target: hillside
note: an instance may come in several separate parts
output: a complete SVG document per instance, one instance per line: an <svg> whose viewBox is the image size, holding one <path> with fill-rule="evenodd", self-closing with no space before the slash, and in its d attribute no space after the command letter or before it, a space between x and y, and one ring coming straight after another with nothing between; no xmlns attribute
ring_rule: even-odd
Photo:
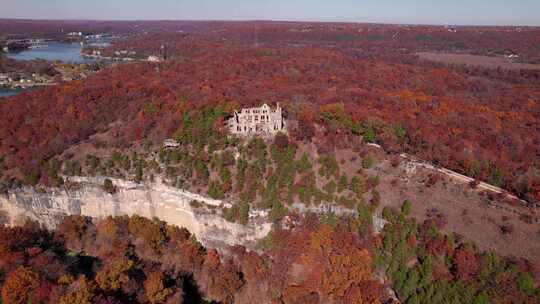
<svg viewBox="0 0 540 304"><path fill-rule="evenodd" d="M233 257L225 259L220 257L215 250L206 249L184 229L165 225L161 222L135 216L130 218L125 217L109 218L93 223L89 218L79 217L66 218L57 231L48 232L30 224L19 228L0 228L1 245L0 263L5 274L1 279L3 303L127 303L224 303L250 303L257 298L264 302L272 298L298 303L321 296L321 301L340 301L347 298L373 303L382 302L381 285L371 278L372 272L371 256L352 233L315 222L307 222L290 231L283 231L275 241L278 247L280 241L296 245L297 249L284 252L276 249L263 256L235 247ZM304 273L285 272L293 265ZM348 244L338 249L335 244Z"/></svg>
<svg viewBox="0 0 540 304"><path fill-rule="evenodd" d="M325 128L324 136L337 142L347 134L368 135L370 141L379 143L391 151L404 151L429 161L504 188L532 203L538 202L538 133L539 120L538 71L503 71L429 66L424 63L397 63L393 60L356 58L347 52L349 45L292 47L279 45L275 47L232 42L217 43L216 39L195 35L185 38L164 35L162 42L172 38L179 45L178 54L183 57L158 65L142 63L108 69L82 82L73 82L66 85L12 98L0 105L1 116L9 118L2 122L0 152L7 170L18 168L12 175L20 179L38 169L39 164L97 133L109 132L113 135L108 145L125 148L135 141L147 140L155 144L181 130L181 118L187 111L220 104L226 105L225 112L241 106L255 105L263 101L282 102L290 119L300 124L293 132L296 139L305 140L311 138L315 124ZM162 40L158 40L145 47L151 49Z"/></svg>

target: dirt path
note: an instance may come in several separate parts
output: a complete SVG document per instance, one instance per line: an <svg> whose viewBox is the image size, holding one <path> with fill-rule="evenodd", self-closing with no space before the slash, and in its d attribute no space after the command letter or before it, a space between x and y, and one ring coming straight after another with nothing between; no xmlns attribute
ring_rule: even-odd
<svg viewBox="0 0 540 304"><path fill-rule="evenodd" d="M452 179L452 180L466 184L469 184L475 181L475 179L469 177L451 170L444 168L438 168L411 155L403 153L399 156L409 161L416 166L417 166L440 173ZM505 193L507 198L518 201L526 206L531 205L526 201L522 200L503 189L489 184L484 182L480 182L476 187L476 191L489 191L498 194Z"/></svg>
<svg viewBox="0 0 540 304"><path fill-rule="evenodd" d="M472 242L482 251L492 250L503 256L510 257L524 258L528 260L533 268L540 271L540 213L539 208L508 194L505 190L486 183L481 183L474 189L468 185L473 179L448 169L440 168L407 154L403 154L401 164L396 167L392 165L390 156L379 145L368 145L374 148L371 153L378 156L380 161L371 173L380 177L381 181L377 189L381 195L381 203L377 209L379 213L386 207L399 210L405 200L412 202L411 216L421 223L428 219L436 221L443 231L447 233L453 233L457 238L467 242ZM434 185L429 182L433 173L438 174L443 178L437 180ZM520 202L516 204L510 202L510 197ZM489 192L494 194L503 193L498 195L484 195Z"/></svg>

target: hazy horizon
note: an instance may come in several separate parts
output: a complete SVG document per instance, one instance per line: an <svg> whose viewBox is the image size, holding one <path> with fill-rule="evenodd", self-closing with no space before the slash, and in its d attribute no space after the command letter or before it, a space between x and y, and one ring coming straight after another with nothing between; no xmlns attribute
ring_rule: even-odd
<svg viewBox="0 0 540 304"><path fill-rule="evenodd" d="M493 26L540 26L540 18L536 15L540 8L540 1L526 0L516 3L509 3L503 0L473 0L469 1L457 0L450 3L440 3L424 0L409 0L397 2L386 0L379 1L367 0L361 1L341 0L330 3L321 1L295 0L285 1L281 0L252 2L247 0L232 0L226 3L210 0L189 1L159 0L155 1L139 0L119 0L115 1L97 0L92 2L79 0L51 0L45 3L39 0L5 0L0 13L0 19L51 20L121 21L270 21L375 23L425 25L450 25Z"/></svg>
<svg viewBox="0 0 540 304"><path fill-rule="evenodd" d="M54 22L124 22L232 22L279 22L302 23L332 23L355 24L364 24L397 25L422 26L444 26L467 27L532 27L530 28L540 27L540 25L516 24L471 24L439 23L416 23L404 22L366 21L314 20L309 19L303 20L279 19L79 19L75 18L71 19L67 18L60 18L56 19L52 18L16 18L0 17L0 20L11 21L41 21L45 22L49 21Z"/></svg>

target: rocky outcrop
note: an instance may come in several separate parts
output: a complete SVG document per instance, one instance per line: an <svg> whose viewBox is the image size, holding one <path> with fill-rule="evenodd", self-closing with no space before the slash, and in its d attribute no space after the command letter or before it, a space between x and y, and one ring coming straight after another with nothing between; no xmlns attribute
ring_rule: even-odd
<svg viewBox="0 0 540 304"><path fill-rule="evenodd" d="M59 224L66 215L80 215L98 218L110 216L131 215L135 214L150 218L156 217L170 224L187 228L206 246L218 247L222 245L244 245L249 247L267 235L271 228L271 224L266 222L263 212L255 211L250 214L250 221L246 226L228 222L221 215L221 207L231 206L228 203L203 197L199 195L165 185L160 181L143 185L120 180L112 180L117 189L116 193L110 194L104 191L102 187L104 178L98 177L73 177L69 180L72 187L48 189L47 192L40 192L33 188L18 189L0 197L0 210L6 222L11 225L16 225L28 218L43 224L49 228L53 228ZM200 202L195 204L190 203L193 201Z"/></svg>

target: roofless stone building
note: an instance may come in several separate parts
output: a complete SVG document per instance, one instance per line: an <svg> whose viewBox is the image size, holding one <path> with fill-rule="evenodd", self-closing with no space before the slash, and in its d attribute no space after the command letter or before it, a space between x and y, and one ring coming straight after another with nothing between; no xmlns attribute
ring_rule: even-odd
<svg viewBox="0 0 540 304"><path fill-rule="evenodd" d="M266 104L264 104L260 107L250 108L243 108L240 112L236 111L233 113L233 117L229 118L228 125L231 133L239 135L265 135L263 134L273 135L279 132L282 132L286 130L286 126L283 118L281 106L280 108L279 102L274 110Z"/></svg>

